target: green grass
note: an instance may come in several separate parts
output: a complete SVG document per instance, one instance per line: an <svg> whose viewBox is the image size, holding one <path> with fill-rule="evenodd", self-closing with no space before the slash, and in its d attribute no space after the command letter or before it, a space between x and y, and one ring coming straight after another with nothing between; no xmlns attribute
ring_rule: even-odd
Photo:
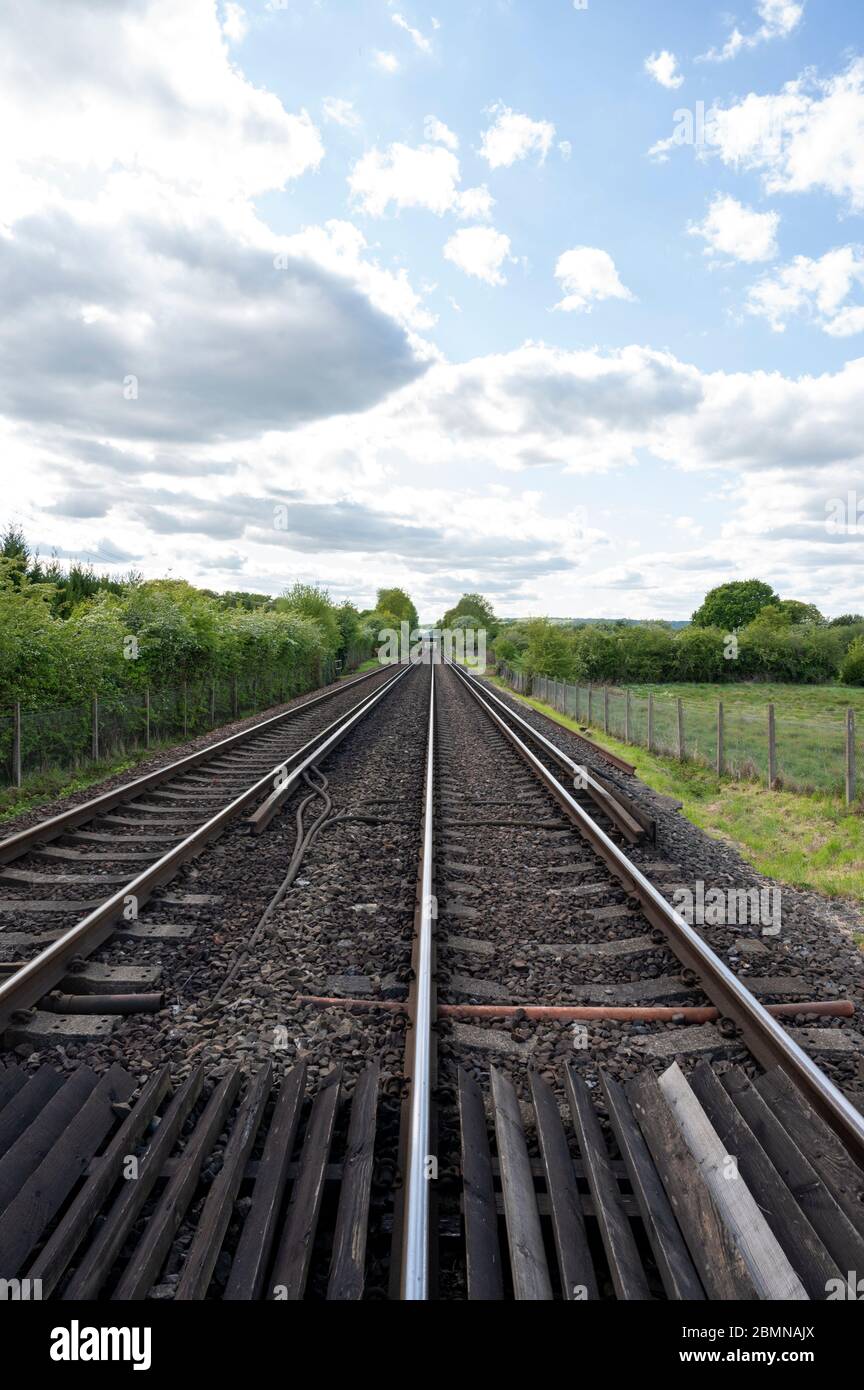
<svg viewBox="0 0 864 1390"><path fill-rule="evenodd" d="M339 680L347 680L365 672L378 668L380 664L376 656L365 661L352 670L344 672L340 676Z"/></svg>
<svg viewBox="0 0 864 1390"><path fill-rule="evenodd" d="M77 768L50 769L28 775L20 789L12 786L0 788L0 824L39 807L47 802L85 790L107 778L133 769L154 755L183 743L182 735L176 734L173 738L151 742L150 747L126 751L112 759L105 759ZM378 667L377 658L372 658L339 678L347 679L355 675ZM220 726L216 725L213 729L190 731L189 738L198 737L203 732L216 733ZM247 718L260 711L241 710L237 718Z"/></svg>
<svg viewBox="0 0 864 1390"><path fill-rule="evenodd" d="M7 787L0 789L0 824L55 799L85 790L107 778L132 769L164 749L174 745L170 742L153 744L146 749L128 751L114 759L103 760L90 764L86 768L49 770L27 776L21 788Z"/></svg>
<svg viewBox="0 0 864 1390"><path fill-rule="evenodd" d="M654 695L654 746L661 754L677 752L677 698L683 700L685 749L692 760L712 766L716 755L717 704L724 702L724 743L726 764L733 777L768 779L768 703L774 704L779 785L787 790L838 795L843 791L845 771L845 723L847 707L856 711L857 757L864 776L864 690L856 687L741 683L725 684L647 684L630 686L631 708L631 740L638 745L647 745L648 695ZM619 737L624 733L625 690L609 687L610 732ZM592 728L603 722L603 688L594 687ZM587 723L587 688L581 687L579 713Z"/></svg>
<svg viewBox="0 0 864 1390"><path fill-rule="evenodd" d="M773 683L739 682L723 684L698 683L630 684L632 694L643 696L653 693L658 698L680 698L716 709L717 700L722 700L726 709L742 709L752 713L763 713L769 702L788 716L805 719L843 719L847 708L854 708L857 717L864 717L864 688L839 685L804 685Z"/></svg>
<svg viewBox="0 0 864 1390"><path fill-rule="evenodd" d="M682 800L684 815L711 836L734 844L745 859L763 873L790 885L813 889L827 896L843 896L864 904L864 818L855 810L849 810L840 798L825 794L798 794L786 791L772 792L757 783L720 778L707 767L650 753L593 730L590 736L634 765L640 779L661 793ZM578 731L581 725L537 700L514 696L569 729ZM508 690L502 680L494 683Z"/></svg>

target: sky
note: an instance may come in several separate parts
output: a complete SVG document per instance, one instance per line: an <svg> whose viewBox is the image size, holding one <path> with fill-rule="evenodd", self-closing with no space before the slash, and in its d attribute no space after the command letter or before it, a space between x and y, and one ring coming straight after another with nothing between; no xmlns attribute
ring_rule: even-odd
<svg viewBox="0 0 864 1390"><path fill-rule="evenodd" d="M864 609L860 563L864 517L864 11L860 0L745 0L732 11L701 0L245 0L6 0L0 11L0 524L18 523L42 554L89 560L100 570L185 578L209 588L277 593L298 578L370 607L377 586L407 587L425 621L433 621L465 591L484 591L499 614L686 619L713 584L754 575L832 615Z"/></svg>

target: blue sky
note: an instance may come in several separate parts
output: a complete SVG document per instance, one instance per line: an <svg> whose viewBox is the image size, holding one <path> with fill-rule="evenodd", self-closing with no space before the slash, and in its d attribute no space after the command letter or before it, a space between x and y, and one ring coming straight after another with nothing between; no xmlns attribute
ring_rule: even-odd
<svg viewBox="0 0 864 1390"><path fill-rule="evenodd" d="M475 3L321 0L219 3L214 0L33 0L0 16L1 116L15 134L1 157L1 413L8 512L43 549L221 587L278 590L299 576L368 603L377 584L404 583L432 619L464 589L484 589L503 614L686 617L714 582L755 574L833 614L862 607L857 508L864 434L864 9L850 0L749 0L736 8L660 0L479 0ZM680 141L701 112L708 116L702 144ZM849 526L828 527L839 497L849 500Z"/></svg>

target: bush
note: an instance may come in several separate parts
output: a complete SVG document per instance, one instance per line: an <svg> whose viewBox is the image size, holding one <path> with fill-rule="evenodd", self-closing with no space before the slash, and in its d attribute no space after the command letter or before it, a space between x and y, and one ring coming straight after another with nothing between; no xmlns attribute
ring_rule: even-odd
<svg viewBox="0 0 864 1390"><path fill-rule="evenodd" d="M675 641L670 630L659 625L647 625L623 628L613 638L617 651L616 671L612 677L629 681L655 683L664 681L674 674L676 659Z"/></svg>
<svg viewBox="0 0 864 1390"><path fill-rule="evenodd" d="M616 679L618 663L618 652L615 635L594 627L585 627L574 631L570 638L573 650L573 664L576 680L591 682Z"/></svg>
<svg viewBox="0 0 864 1390"><path fill-rule="evenodd" d="M528 624L529 642L523 657L523 667L528 673L544 675L561 680L572 680L574 675L574 666L572 644L565 629L544 619L535 619Z"/></svg>
<svg viewBox="0 0 864 1390"><path fill-rule="evenodd" d="M725 658L726 635L720 628L701 628L693 627L682 630L675 640L675 670L677 680L688 682L712 682L721 681L731 674L730 668L735 664Z"/></svg>
<svg viewBox="0 0 864 1390"><path fill-rule="evenodd" d="M295 692L307 688L321 676L325 660L346 653L359 663L372 651L371 635L350 603L337 608L324 590L296 584L276 602L265 596L217 595L178 580L99 582L72 603L74 587L55 561L48 567L28 560L14 535L5 542L10 553L4 554L0 544L0 713L19 701L29 710L85 704L95 691L109 706L123 700L132 691L169 689L208 676L280 675ZM57 575L63 582L63 603L57 604Z"/></svg>
<svg viewBox="0 0 864 1390"><path fill-rule="evenodd" d="M849 685L864 686L864 637L858 637L852 642L847 651L840 668L840 678L843 683Z"/></svg>

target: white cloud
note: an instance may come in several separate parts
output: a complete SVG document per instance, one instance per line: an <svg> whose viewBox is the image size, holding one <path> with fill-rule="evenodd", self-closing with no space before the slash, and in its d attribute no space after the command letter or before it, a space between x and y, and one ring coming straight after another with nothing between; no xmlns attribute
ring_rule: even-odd
<svg viewBox="0 0 864 1390"><path fill-rule="evenodd" d="M418 30L410 25L400 13L395 13L391 17L394 24L408 34L417 48L421 51L427 53L431 53L432 49L431 41Z"/></svg>
<svg viewBox="0 0 864 1390"><path fill-rule="evenodd" d="M572 152L572 143L568 140L563 140L558 142L558 150L564 160L567 161L571 158Z"/></svg>
<svg viewBox="0 0 864 1390"><path fill-rule="evenodd" d="M318 166L325 152L320 135L306 111L290 114L274 94L251 84L231 62L213 3L195 0L178 7L162 0L137 4L133 23L129 4L105 5L86 0L60 7L48 0L33 0L26 6L0 6L0 127L17 135L0 146L0 185L3 189L3 221L60 201L56 173L63 168L63 194L88 199L100 181L127 173L143 184L144 177L192 196L221 201L282 189L289 181ZM107 65L97 56L107 51L113 56Z"/></svg>
<svg viewBox="0 0 864 1390"><path fill-rule="evenodd" d="M298 444L312 432L337 452L349 437L365 450L402 450L416 468L453 460L511 471L545 465L576 473L603 472L635 464L647 450L665 463L690 471L706 470L735 479L742 473L750 480L780 476L824 487L816 475L845 470L852 480L864 465L864 356L834 373L788 377L777 371L705 372L667 352L634 344L617 350L568 350L530 342L519 348L462 362L433 364L424 376L360 418L309 425Z"/></svg>
<svg viewBox="0 0 864 1390"><path fill-rule="evenodd" d="M457 194L455 209L457 216L463 219L485 219L490 216L495 201L485 183Z"/></svg>
<svg viewBox="0 0 864 1390"><path fill-rule="evenodd" d="M708 61L725 62L735 57L742 51L754 48L762 43L787 36L795 30L800 22L804 11L804 0L758 0L756 11L762 23L756 31L746 35L735 26L725 44L721 49L712 49L696 61Z"/></svg>
<svg viewBox="0 0 864 1390"><path fill-rule="evenodd" d="M838 337L847 337L864 331L864 305L847 306L841 310L831 319L823 325L828 334Z"/></svg>
<svg viewBox="0 0 864 1390"><path fill-rule="evenodd" d="M412 147L396 142L383 151L374 148L361 157L352 168L348 180L352 195L365 213L374 216L383 216L392 202L397 211L406 208L423 208L440 215L451 211L461 217L488 217L494 201L485 186L463 190L459 188L461 177L459 161L451 149L439 143Z"/></svg>
<svg viewBox="0 0 864 1390"><path fill-rule="evenodd" d="M428 115L424 123L424 136L429 142L444 144L451 150L455 152L459 147L459 138L448 126L433 115Z"/></svg>
<svg viewBox="0 0 864 1390"><path fill-rule="evenodd" d="M501 268L505 261L510 258L510 238L489 227L476 226L458 230L445 244L444 255L466 274L479 278L491 285L499 286L507 283Z"/></svg>
<svg viewBox="0 0 864 1390"><path fill-rule="evenodd" d="M819 80L809 72L785 85L779 93L764 95L749 94L741 101L727 108L715 107L706 114L704 144L694 144L701 157L715 152L730 168L761 172L767 193L794 193L824 190L847 200L855 212L864 209L864 58L857 58L841 73ZM672 136L657 143L649 153L665 157L676 146L695 143L686 121L681 121Z"/></svg>
<svg viewBox="0 0 864 1390"><path fill-rule="evenodd" d="M381 70L390 74L395 74L400 68L400 64L398 59L395 54L389 51L376 50L374 57L375 65Z"/></svg>
<svg viewBox="0 0 864 1390"><path fill-rule="evenodd" d="M558 259L555 269L555 277L560 283L566 295L554 308L567 312L590 310L594 302L609 298L632 299L633 295L621 282L612 257L605 250L584 246L578 246L566 251Z"/></svg>
<svg viewBox="0 0 864 1390"><path fill-rule="evenodd" d="M246 36L249 26L247 17L241 5L231 0L226 0L223 6L223 15L222 30L228 40L234 43L240 43Z"/></svg>
<svg viewBox="0 0 864 1390"><path fill-rule="evenodd" d="M370 253L359 230L342 221L279 238L256 213L254 199L317 166L324 148L308 115L292 116L272 94L251 85L231 63L216 6L207 0L106 5L96 0L60 7L35 0L29 6L0 9L0 103L15 110L22 138L2 147L7 232L0 240L4 265L0 322L0 412L52 437L74 434L73 455L107 441L159 442L234 439L373 404L423 371L436 354L419 336L434 320L402 270L383 269ZM121 386L128 375L140 384L136 400L125 400ZM94 33L116 59L104 64ZM43 98L51 91L50 119Z"/></svg>
<svg viewBox="0 0 864 1390"><path fill-rule="evenodd" d="M524 114L518 113L499 102L488 110L494 117L493 123L482 133L480 152L492 168L507 167L533 153L537 153L541 162L545 159L555 135L555 128L552 123L544 120L536 121Z"/></svg>
<svg viewBox="0 0 864 1390"><path fill-rule="evenodd" d="M322 109L326 120L339 125L347 129L358 129L362 123L350 100L330 96L323 98Z"/></svg>
<svg viewBox="0 0 864 1390"><path fill-rule="evenodd" d="M717 193L712 201L707 214L702 222L688 226L689 233L703 238L707 242L706 253L717 252L747 263L769 260L777 254L776 236L780 218L776 212L760 213L742 204L733 197Z"/></svg>
<svg viewBox="0 0 864 1390"><path fill-rule="evenodd" d="M832 250L815 260L802 255L796 257L790 263L758 281L748 292L747 305L749 313L766 318L776 332L783 332L789 319L797 315L811 317L831 336L844 337L861 331L864 326L864 306L843 304L855 286L864 286L864 249L849 245Z"/></svg>
<svg viewBox="0 0 864 1390"><path fill-rule="evenodd" d="M645 60L644 67L646 72L656 81L665 88L672 89L680 88L684 81L683 75L680 71L676 54L664 49L657 53L653 53Z"/></svg>
<svg viewBox="0 0 864 1390"><path fill-rule="evenodd" d="M391 202L399 209L410 207L424 208L441 215L453 207L457 197L460 172L458 159L451 151L440 145L425 145L415 148L396 142L385 151L374 148L359 159L350 172L348 181L353 197L358 200L363 210L373 216L383 216Z"/></svg>

